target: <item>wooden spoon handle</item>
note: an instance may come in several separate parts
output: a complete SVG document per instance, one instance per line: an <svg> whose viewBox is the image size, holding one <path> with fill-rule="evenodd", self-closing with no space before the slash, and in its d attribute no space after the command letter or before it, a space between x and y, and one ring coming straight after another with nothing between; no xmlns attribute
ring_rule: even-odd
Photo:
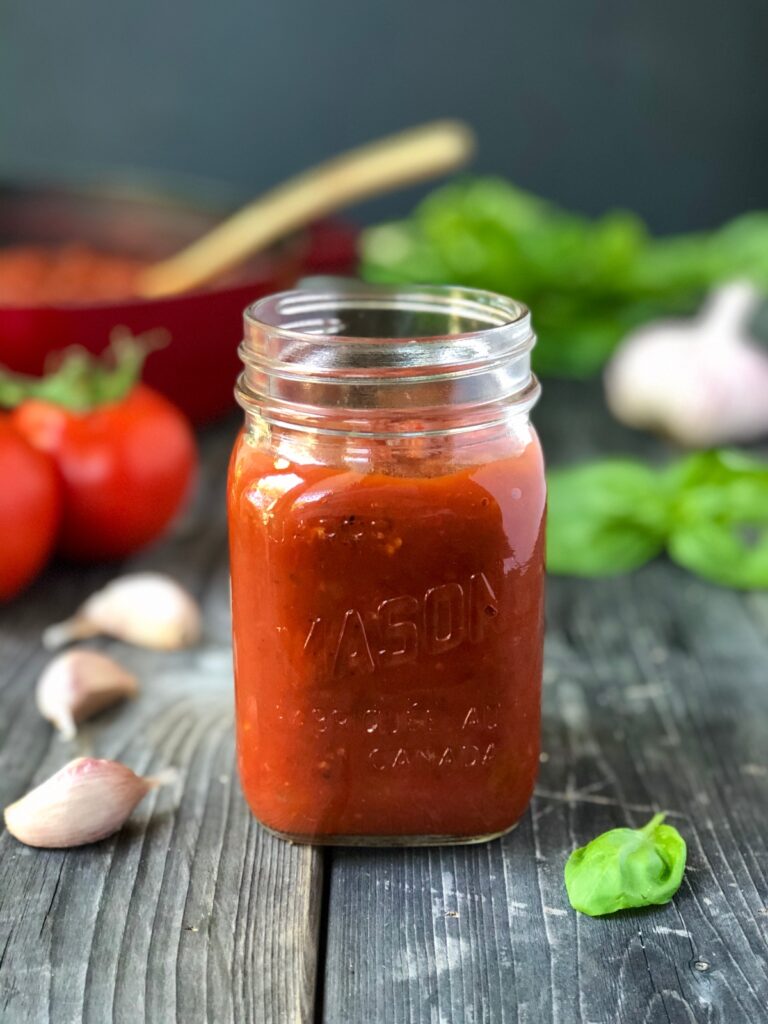
<svg viewBox="0 0 768 1024"><path fill-rule="evenodd" d="M474 149L474 138L469 128L460 122L439 121L417 127L350 151L290 179L240 210L202 237L173 256L146 269L139 280L139 294L149 297L173 294L196 287L239 264L278 239L316 219L371 196L453 170L467 161Z"/></svg>

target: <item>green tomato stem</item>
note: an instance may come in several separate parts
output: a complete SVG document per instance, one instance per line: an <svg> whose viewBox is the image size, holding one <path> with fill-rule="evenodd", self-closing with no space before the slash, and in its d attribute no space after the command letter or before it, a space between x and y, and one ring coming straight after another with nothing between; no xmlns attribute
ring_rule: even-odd
<svg viewBox="0 0 768 1024"><path fill-rule="evenodd" d="M0 366L0 408L12 409L30 399L44 400L76 412L87 412L102 405L121 401L139 381L145 360L152 348L145 340L121 333L115 333L109 347L102 356L97 357L77 346L65 350L61 355L60 361L54 370L41 377L14 373Z"/></svg>

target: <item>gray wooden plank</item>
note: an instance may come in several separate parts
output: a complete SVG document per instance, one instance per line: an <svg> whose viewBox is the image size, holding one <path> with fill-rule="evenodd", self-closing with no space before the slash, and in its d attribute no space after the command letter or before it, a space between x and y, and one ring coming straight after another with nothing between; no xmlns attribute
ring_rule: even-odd
<svg viewBox="0 0 768 1024"><path fill-rule="evenodd" d="M167 570L191 588L204 604L206 636L199 650L162 654L105 642L97 643L136 671L144 684L139 700L100 717L81 731L76 747L58 741L34 710L33 684L47 656L39 646L40 628L72 611L77 602L120 569L55 567L22 599L0 612L0 807L80 753L118 758L142 773L176 764L183 773L177 792L164 790L146 799L122 834L98 845L69 852L30 850L0 831L0 1019L10 1022L134 1022L138 1021L295 1022L313 1018L322 868L318 852L278 842L258 827L247 810L237 783L233 749L232 690L223 487L228 452L235 427L231 424L206 433L198 501L171 538L124 567Z"/></svg>
<svg viewBox="0 0 768 1024"><path fill-rule="evenodd" d="M740 595L702 582L661 561L627 578L589 582L553 578L549 584L542 766L531 810L513 834L487 846L400 851L338 850L332 855L324 1007L324 1018L333 1024L358 1021L494 1024L657 1024L760 1024L768 1014L768 595ZM594 921L576 914L568 904L561 877L568 852L605 829L624 824L641 825L657 809L665 809L689 842L689 870L673 905ZM659 454L656 444L611 425L592 389L553 387L538 419L551 460L572 460L596 451L643 450Z"/></svg>

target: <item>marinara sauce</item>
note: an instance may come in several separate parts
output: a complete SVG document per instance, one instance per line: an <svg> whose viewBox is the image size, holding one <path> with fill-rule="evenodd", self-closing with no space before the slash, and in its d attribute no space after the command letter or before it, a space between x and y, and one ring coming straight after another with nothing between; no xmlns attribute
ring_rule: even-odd
<svg viewBox="0 0 768 1024"><path fill-rule="evenodd" d="M477 841L498 835L513 827L528 805L538 767L542 641L544 478L541 452L527 414L539 390L528 369L533 336L525 307L490 293L424 287L408 292L359 286L328 294L288 293L259 302L246 313L245 370L237 391L248 417L230 462L229 507L239 766L246 797L261 823L295 842L406 844Z"/></svg>
<svg viewBox="0 0 768 1024"><path fill-rule="evenodd" d="M31 306L87 302L114 301L135 295L137 281L144 264L128 257L101 252L81 243L59 246L18 245L0 249L0 305Z"/></svg>

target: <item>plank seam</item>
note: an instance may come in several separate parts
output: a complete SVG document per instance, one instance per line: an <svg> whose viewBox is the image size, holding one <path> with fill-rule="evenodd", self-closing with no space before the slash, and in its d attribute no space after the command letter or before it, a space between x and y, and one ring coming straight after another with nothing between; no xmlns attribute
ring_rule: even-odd
<svg viewBox="0 0 768 1024"><path fill-rule="evenodd" d="M334 853L332 847L320 848L319 869L321 873L320 904L318 919L315 987L313 1020L314 1024L323 1024L325 1005L325 976L326 972L330 908L331 881Z"/></svg>

